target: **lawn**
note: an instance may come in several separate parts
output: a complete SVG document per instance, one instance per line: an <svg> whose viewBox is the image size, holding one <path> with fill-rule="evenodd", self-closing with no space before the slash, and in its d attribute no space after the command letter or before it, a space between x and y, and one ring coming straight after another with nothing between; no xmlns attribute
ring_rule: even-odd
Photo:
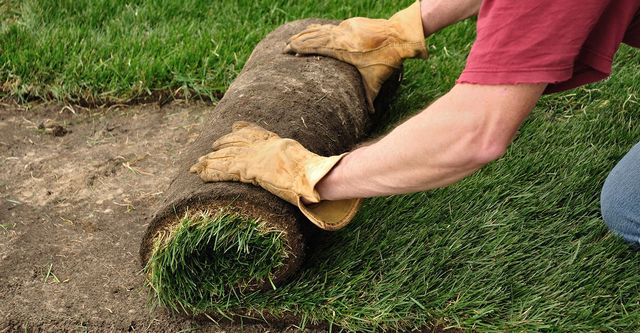
<svg viewBox="0 0 640 333"><path fill-rule="evenodd" d="M353 224L334 234L312 254L301 273L291 283L274 291L234 298L212 310L228 313L241 306L274 313L293 312L302 323L325 321L349 331L402 330L432 324L488 332L519 331L605 331L634 332L640 330L640 255L606 230L599 212L599 192L609 170L640 138L640 52L624 46L616 57L613 76L609 80L568 92L543 97L505 156L452 187L428 192L368 200ZM216 1L0 0L0 96L24 101L42 99L78 103L114 103L165 97L216 99L233 81L256 43L267 33L284 22L305 17L344 18L352 16L386 17L406 5L387 1ZM405 81L394 104L377 131L381 132L449 90L462 69L474 36L474 21L467 21L443 31L429 39L430 60L406 62Z"/></svg>

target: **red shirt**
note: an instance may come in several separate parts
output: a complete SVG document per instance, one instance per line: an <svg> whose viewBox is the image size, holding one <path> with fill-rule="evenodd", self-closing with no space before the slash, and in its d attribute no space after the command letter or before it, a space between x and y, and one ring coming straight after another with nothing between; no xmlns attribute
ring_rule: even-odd
<svg viewBox="0 0 640 333"><path fill-rule="evenodd" d="M479 11L477 26L477 38L467 59L466 66L457 83L495 84L540 83L549 83L545 93L561 91L604 79L610 75L613 57L622 42L640 48L640 0L484 0Z"/></svg>

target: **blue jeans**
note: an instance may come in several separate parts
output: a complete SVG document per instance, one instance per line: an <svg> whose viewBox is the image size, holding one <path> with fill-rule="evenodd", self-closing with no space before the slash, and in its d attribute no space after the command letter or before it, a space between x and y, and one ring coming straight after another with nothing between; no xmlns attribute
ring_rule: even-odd
<svg viewBox="0 0 640 333"><path fill-rule="evenodd" d="M632 148L612 170L608 176L604 184L601 195L601 210L603 218L610 230L619 235L636 249L640 249L640 142Z"/></svg>

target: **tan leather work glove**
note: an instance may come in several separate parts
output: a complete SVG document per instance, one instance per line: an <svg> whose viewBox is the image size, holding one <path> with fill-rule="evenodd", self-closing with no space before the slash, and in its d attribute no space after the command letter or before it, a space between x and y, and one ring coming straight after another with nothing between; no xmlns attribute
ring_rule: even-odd
<svg viewBox="0 0 640 333"><path fill-rule="evenodd" d="M355 215L361 203L361 199L330 201L322 201L314 187L339 161L345 154L328 157L323 157L309 151L295 140L283 138L252 123L240 121L233 124L231 133L223 136L213 143L213 152L201 157L198 162L190 168L191 173L196 173L205 181L237 181L258 185L275 195L297 206L307 218L319 227L326 230L337 230L348 224ZM303 199L312 204L307 205L303 203Z"/></svg>
<svg viewBox="0 0 640 333"><path fill-rule="evenodd" d="M397 13L387 20L357 17L345 20L338 25L322 25L314 24L307 27L307 29L291 37L284 52L303 54L317 54L332 57L351 64L357 68L362 76L369 105L373 111L373 103L382 85L402 63L403 59L418 57L427 59L420 7L421 2L417 1L409 7Z"/></svg>

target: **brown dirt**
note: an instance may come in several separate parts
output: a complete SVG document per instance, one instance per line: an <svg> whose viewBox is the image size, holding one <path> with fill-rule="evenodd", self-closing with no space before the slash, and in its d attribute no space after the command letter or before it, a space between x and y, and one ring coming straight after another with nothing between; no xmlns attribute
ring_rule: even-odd
<svg viewBox="0 0 640 333"><path fill-rule="evenodd" d="M293 327L268 327L256 324L220 327L209 321L198 321L169 314L161 309L151 310L148 305L148 294L144 287L137 250L148 222L149 210L167 188L183 158L183 148L195 140L201 130L205 111L212 109L213 105L173 102L161 108L156 105L94 109L48 104L19 107L15 105L0 105L0 163L3 171L0 175L0 332L28 331L58 332L62 331L81 332L174 332L196 328L205 332L299 332ZM321 328L305 332L325 332Z"/></svg>

